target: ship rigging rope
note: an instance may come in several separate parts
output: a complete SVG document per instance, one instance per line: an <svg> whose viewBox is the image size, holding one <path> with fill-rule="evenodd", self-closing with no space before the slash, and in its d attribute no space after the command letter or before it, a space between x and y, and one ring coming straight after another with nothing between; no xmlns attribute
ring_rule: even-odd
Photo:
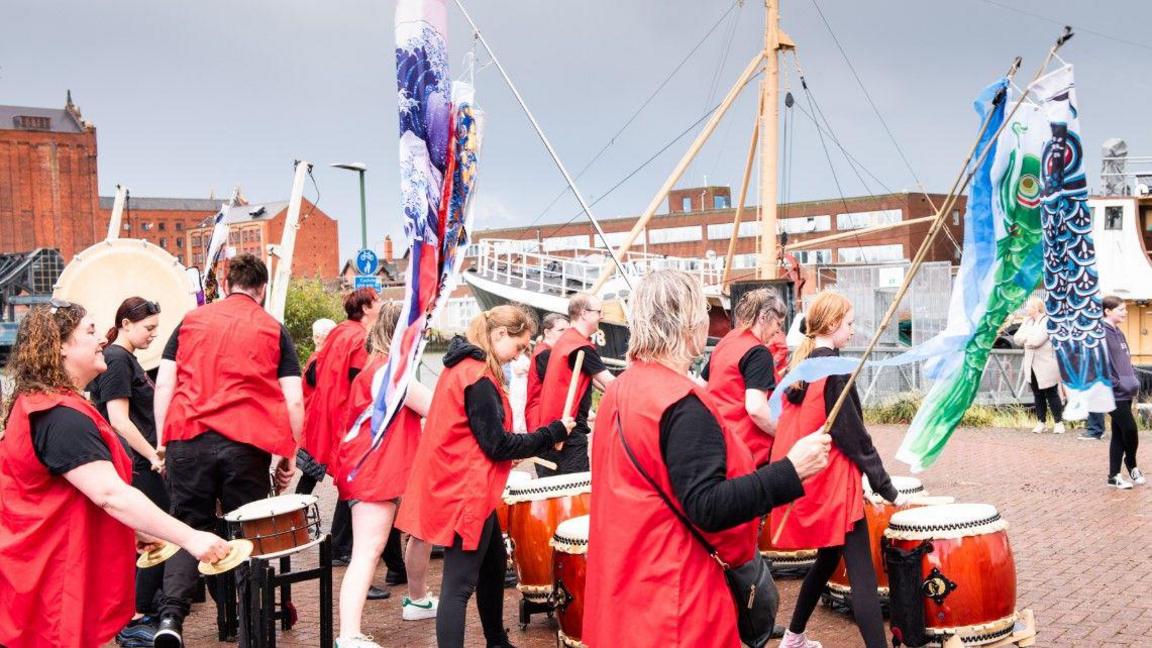
<svg viewBox="0 0 1152 648"><path fill-rule="evenodd" d="M999 2L992 0L980 0L984 3L1002 9L1063 26L1073 26L1077 33L1085 33L1126 45L1148 50L1152 50L1152 44L1129 40L1073 24L1068 21L1056 19L1050 16L1031 12Z"/></svg>
<svg viewBox="0 0 1152 648"><path fill-rule="evenodd" d="M601 148L575 175L575 179L579 179L605 152L615 144L617 140L693 56L724 20L738 5L742 5L743 0L735 0L728 8L704 34L696 44L630 116L624 123L608 140ZM539 222L555 204L558 200L568 193L570 189L566 184L525 228L531 228Z"/></svg>
<svg viewBox="0 0 1152 648"><path fill-rule="evenodd" d="M853 76L896 150L916 184L935 212L936 207L919 178L893 133L856 70L835 32L819 6L818 0L811 0L813 5L836 45Z"/></svg>

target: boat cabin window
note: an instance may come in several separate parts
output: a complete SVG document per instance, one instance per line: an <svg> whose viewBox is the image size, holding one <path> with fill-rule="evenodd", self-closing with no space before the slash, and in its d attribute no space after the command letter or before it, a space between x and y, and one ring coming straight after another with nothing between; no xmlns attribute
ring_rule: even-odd
<svg viewBox="0 0 1152 648"><path fill-rule="evenodd" d="M1121 230L1123 227L1123 206L1107 206L1103 209L1105 210L1104 230Z"/></svg>
<svg viewBox="0 0 1152 648"><path fill-rule="evenodd" d="M714 198L714 209L726 209L730 207L730 203L729 196L721 195L715 195Z"/></svg>
<svg viewBox="0 0 1152 648"><path fill-rule="evenodd" d="M692 211L692 204L691 197L687 196L682 198L682 211Z"/></svg>

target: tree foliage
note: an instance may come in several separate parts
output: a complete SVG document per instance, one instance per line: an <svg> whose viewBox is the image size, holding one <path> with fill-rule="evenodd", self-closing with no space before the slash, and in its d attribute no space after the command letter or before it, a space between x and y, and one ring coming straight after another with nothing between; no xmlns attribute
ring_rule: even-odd
<svg viewBox="0 0 1152 648"><path fill-rule="evenodd" d="M312 325L317 319L327 318L339 322L346 319L342 304L343 297L340 292L326 289L321 281L314 279L293 279L289 286L286 302L284 323L294 343L302 364L310 356L314 349L312 337Z"/></svg>

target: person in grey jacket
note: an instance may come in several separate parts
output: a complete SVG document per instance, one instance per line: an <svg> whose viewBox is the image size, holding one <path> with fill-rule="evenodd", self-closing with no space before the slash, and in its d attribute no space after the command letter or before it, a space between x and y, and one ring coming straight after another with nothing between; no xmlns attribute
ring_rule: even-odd
<svg viewBox="0 0 1152 648"><path fill-rule="evenodd" d="M1052 430L1056 434L1063 434L1065 430L1063 419L1063 404L1060 392L1061 375L1055 352L1050 340L1048 330L1048 320L1042 300L1034 295L1026 301L1026 318L1013 336L1014 343L1024 348L1022 373L1029 377L1034 399L1035 414L1038 422L1032 431L1037 434L1045 432L1047 415L1050 409L1054 425Z"/></svg>
<svg viewBox="0 0 1152 648"><path fill-rule="evenodd" d="M1138 428L1132 412L1132 401L1136 398L1140 383L1132 364L1129 348L1124 333L1117 327L1125 321L1127 314L1126 306L1122 299L1113 295L1103 297L1105 339L1110 358L1112 383L1116 409L1111 413L1112 427L1112 436L1110 444L1108 485L1120 489L1132 489L1133 483L1140 485L1147 483L1145 477L1137 466ZM1127 468L1132 482L1125 480L1120 472L1121 460Z"/></svg>

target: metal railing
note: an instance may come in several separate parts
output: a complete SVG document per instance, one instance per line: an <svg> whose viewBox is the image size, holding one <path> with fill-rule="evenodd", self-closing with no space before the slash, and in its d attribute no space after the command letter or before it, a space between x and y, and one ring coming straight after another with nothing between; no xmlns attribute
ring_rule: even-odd
<svg viewBox="0 0 1152 648"><path fill-rule="evenodd" d="M1031 403L1032 398L1026 378L1022 373L1023 350L1013 349L994 349L991 353L982 375L975 401L976 404L999 406ZM859 382L862 405L866 407L877 404L897 394L908 393L926 394L933 382L923 374L921 363L911 363L906 365L891 367L866 367L861 371ZM880 360L902 354L910 348L902 346L877 348L873 353L874 359ZM864 348L849 348L842 351L842 355L853 357L861 355Z"/></svg>
<svg viewBox="0 0 1152 648"><path fill-rule="evenodd" d="M604 250L593 248L571 248L553 251L544 251L539 243L531 241L496 239L482 239L476 244L477 251L473 267L478 275L504 284L545 293L562 295L588 290L596 281L607 258ZM641 252L628 252L620 260L630 277L639 278L655 270L678 269L693 275L705 286L717 285L722 281L723 269L714 260L663 256Z"/></svg>

